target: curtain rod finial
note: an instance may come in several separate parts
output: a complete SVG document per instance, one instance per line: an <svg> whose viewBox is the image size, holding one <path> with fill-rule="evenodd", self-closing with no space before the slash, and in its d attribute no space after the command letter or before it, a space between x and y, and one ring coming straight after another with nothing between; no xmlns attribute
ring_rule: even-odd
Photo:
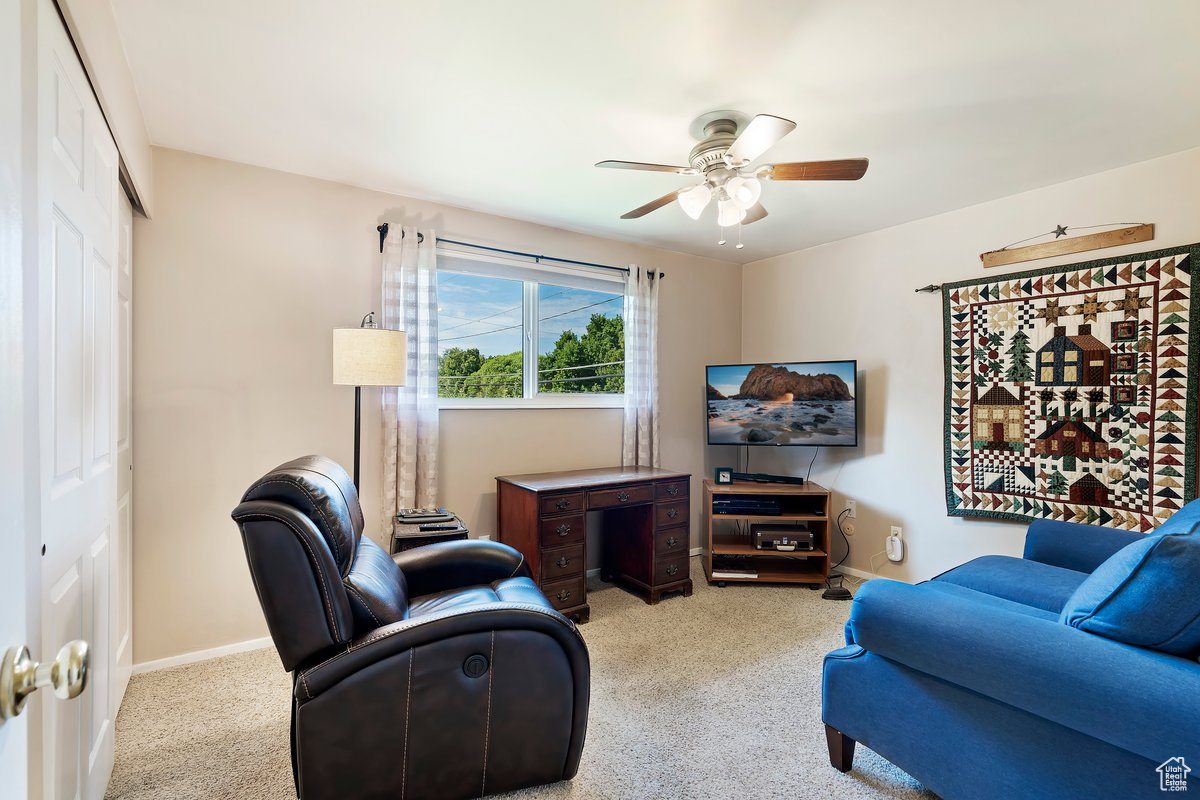
<svg viewBox="0 0 1200 800"><path fill-rule="evenodd" d="M376 230L379 232L379 243L380 253L383 253L384 249L384 244L388 234L389 228L389 223L385 222L377 226Z"/></svg>

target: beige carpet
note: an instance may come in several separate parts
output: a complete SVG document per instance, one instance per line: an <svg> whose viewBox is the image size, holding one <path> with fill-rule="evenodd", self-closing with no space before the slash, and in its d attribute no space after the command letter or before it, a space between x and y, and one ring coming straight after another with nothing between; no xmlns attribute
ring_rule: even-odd
<svg viewBox="0 0 1200 800"><path fill-rule="evenodd" d="M669 798L930 798L914 780L860 745L853 771L845 776L829 767L820 716L820 676L822 654L842 644L842 628L851 604L821 600L820 593L803 587L708 586L693 558L694 596L671 596L654 607L617 588L605 586L590 594L593 620L581 628L591 653L592 679L590 722L580 770L575 780L515 793L510 798L594 798L608 800ZM117 722L116 764L107 797L128 799L283 800L293 797L288 747L290 682L273 650L261 650L134 677Z"/></svg>

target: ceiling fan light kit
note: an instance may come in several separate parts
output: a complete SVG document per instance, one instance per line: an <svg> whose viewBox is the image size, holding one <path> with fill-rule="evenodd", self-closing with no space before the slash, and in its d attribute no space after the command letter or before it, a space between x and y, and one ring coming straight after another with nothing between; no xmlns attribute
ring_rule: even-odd
<svg viewBox="0 0 1200 800"><path fill-rule="evenodd" d="M762 180L858 180L866 171L868 160L863 158L828 161L767 164L754 167L750 164L797 127L793 121L763 113L749 120L745 114L733 111L713 111L698 117L689 128L698 141L689 154L689 167L614 160L599 161L596 167L665 172L686 175L703 175L703 183L679 189L622 215L622 220L639 218L675 200L690 218L698 220L715 195L718 225L722 228L739 225L738 248L742 248L740 226L753 223L768 215L761 202ZM726 244L723 229L718 244Z"/></svg>

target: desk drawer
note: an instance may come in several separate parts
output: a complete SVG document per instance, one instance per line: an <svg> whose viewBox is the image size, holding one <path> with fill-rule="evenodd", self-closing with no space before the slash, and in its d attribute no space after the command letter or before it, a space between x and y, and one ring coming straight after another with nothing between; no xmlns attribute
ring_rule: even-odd
<svg viewBox="0 0 1200 800"><path fill-rule="evenodd" d="M649 484L636 484L630 486L612 489L593 490L588 493L588 509L595 509L610 508L628 505L644 504L652 501L654 497L653 487Z"/></svg>
<svg viewBox="0 0 1200 800"><path fill-rule="evenodd" d="M585 516L581 514L550 517L542 519L539 525L541 542L543 547L555 547L582 542L585 536L586 528Z"/></svg>
<svg viewBox="0 0 1200 800"><path fill-rule="evenodd" d="M584 572L584 544L580 543L571 546L551 549L543 549L541 553L541 581L553 581L568 577L576 577Z"/></svg>
<svg viewBox="0 0 1200 800"><path fill-rule="evenodd" d="M539 497L539 511L541 515L584 511L584 496L582 492L569 493Z"/></svg>
<svg viewBox="0 0 1200 800"><path fill-rule="evenodd" d="M686 499L689 495L689 481L686 479L671 481L664 481L656 484L656 499L661 500Z"/></svg>
<svg viewBox="0 0 1200 800"><path fill-rule="evenodd" d="M689 578L689 556L685 552L680 554L657 559L655 563L653 583L655 586L683 580Z"/></svg>
<svg viewBox="0 0 1200 800"><path fill-rule="evenodd" d="M660 502L656 504L655 509L656 526L660 528L670 526L684 525L688 522L690 505L689 499L670 502Z"/></svg>
<svg viewBox="0 0 1200 800"><path fill-rule="evenodd" d="M559 610L566 609L586 603L585 582L583 575L575 578L543 584L541 589L553 607Z"/></svg>
<svg viewBox="0 0 1200 800"><path fill-rule="evenodd" d="M682 553L686 554L689 548L688 533L687 529L681 528L668 528L655 534L654 557L657 559Z"/></svg>

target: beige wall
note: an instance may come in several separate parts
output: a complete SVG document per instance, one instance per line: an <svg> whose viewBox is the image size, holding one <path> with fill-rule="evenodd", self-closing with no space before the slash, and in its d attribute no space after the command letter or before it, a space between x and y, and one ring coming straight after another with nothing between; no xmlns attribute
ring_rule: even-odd
<svg viewBox="0 0 1200 800"><path fill-rule="evenodd" d="M857 450L826 450L819 458L813 477L836 490L835 508L842 509L845 496L858 499L858 518L849 566L869 571L871 554L881 553L890 524L903 525L908 543L907 559L897 565L882 559L881 576L921 580L984 553L1020 554L1025 526L946 517L944 488L942 315L940 295L914 294L914 288L984 275L978 254L1061 224L1083 226L1114 222L1154 222L1157 226L1154 242L1012 266L1006 272L1161 248L1200 240L1195 191L1200 178L1200 148L1188 151L745 266L743 283L742 354L746 360L858 358L865 440ZM798 448L787 451L755 451L754 468L804 472L811 451Z"/></svg>
<svg viewBox="0 0 1200 800"><path fill-rule="evenodd" d="M384 220L431 227L452 238L609 264L641 263L666 271L660 302L660 334L663 465L693 472L694 514L700 477L708 470L702 407L703 365L738 359L741 270L736 265L590 236L170 150L154 150L155 218L135 223L134 408L135 439L134 580L136 663L262 637L265 629L230 512L249 483L275 464L304 453L326 453L347 465L351 464L353 389L330 384L330 329L355 324L366 311L379 310L379 258L375 225ZM474 533L494 533L494 476L504 473L617 464L620 459L621 412L613 409L449 410L442 413L442 503L464 513ZM364 390L363 502L368 521L377 519L380 493L378 397L374 390Z"/></svg>

